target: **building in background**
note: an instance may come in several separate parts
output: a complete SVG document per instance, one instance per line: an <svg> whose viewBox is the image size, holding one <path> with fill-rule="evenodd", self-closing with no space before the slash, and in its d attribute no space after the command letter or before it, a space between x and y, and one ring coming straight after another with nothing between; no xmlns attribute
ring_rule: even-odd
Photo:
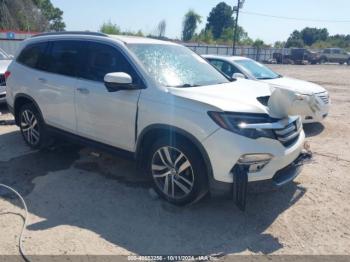
<svg viewBox="0 0 350 262"><path fill-rule="evenodd" d="M11 55L14 55L19 46L21 41L32 36L39 33L37 32L17 31L5 30L0 30L0 48L4 50L6 52Z"/></svg>

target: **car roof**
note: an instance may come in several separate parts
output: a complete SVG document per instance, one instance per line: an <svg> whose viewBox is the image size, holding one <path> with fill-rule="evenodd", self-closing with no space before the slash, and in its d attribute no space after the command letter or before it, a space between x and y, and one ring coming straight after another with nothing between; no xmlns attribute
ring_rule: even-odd
<svg viewBox="0 0 350 262"><path fill-rule="evenodd" d="M202 55L202 57L210 59L219 59L229 61L247 60L249 60L251 59L246 57L240 56L228 56L212 55Z"/></svg>
<svg viewBox="0 0 350 262"><path fill-rule="evenodd" d="M126 44L160 44L177 45L177 44L172 42L159 40L158 39L143 37L136 36L120 35L110 35L98 32L78 31L66 31L62 32L56 32L44 33L33 36L31 39L58 39L62 37L71 37L83 39L96 38L112 40L117 40L122 42Z"/></svg>

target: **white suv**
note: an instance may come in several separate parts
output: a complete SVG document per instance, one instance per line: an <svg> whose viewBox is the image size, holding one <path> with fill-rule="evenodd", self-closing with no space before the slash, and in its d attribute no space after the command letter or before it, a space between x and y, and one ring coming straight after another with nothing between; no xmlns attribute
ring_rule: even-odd
<svg viewBox="0 0 350 262"><path fill-rule="evenodd" d="M139 161L153 180L155 189L159 195L172 203L182 205L198 199L207 193L228 192L234 188L237 202L244 205L247 182L268 180L277 186L289 182L298 174L294 164L302 153L305 135L299 117L272 118L264 99L272 93L267 85L242 79L231 82L202 58L185 47L173 43L144 38L120 36L110 36L98 33L66 33L40 35L25 41L7 72L8 95L7 102L21 130L25 142L34 149L43 148L52 134L59 134L100 147L131 156Z"/></svg>

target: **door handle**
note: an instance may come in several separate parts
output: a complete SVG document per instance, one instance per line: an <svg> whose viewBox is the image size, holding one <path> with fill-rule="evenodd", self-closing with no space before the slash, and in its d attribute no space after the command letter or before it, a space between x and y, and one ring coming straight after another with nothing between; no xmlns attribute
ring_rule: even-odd
<svg viewBox="0 0 350 262"><path fill-rule="evenodd" d="M88 89L86 88L77 88L77 91L81 93L82 94L89 94L90 93Z"/></svg>

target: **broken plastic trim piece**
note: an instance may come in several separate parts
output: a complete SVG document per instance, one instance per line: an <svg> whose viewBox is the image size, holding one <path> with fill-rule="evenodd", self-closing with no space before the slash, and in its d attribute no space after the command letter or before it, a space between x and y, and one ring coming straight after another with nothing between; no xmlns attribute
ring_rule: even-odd
<svg viewBox="0 0 350 262"><path fill-rule="evenodd" d="M247 165L236 165L233 171L234 182L233 187L233 194L234 200L237 206L241 211L245 211L246 207L247 190L248 186L248 178L249 166Z"/></svg>

